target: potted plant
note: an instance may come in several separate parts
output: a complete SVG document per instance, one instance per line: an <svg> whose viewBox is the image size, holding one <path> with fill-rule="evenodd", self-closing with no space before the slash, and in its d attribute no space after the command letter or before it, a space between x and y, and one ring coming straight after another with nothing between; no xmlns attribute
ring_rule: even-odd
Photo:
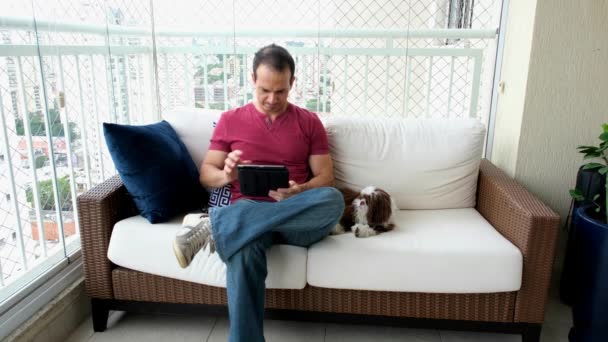
<svg viewBox="0 0 608 342"><path fill-rule="evenodd" d="M582 166L582 170L590 170L594 169L602 175L608 178L608 155L606 151L608 150L608 124L603 124L602 127L603 131L599 138L602 142L597 146L589 146L585 145L577 147L580 153L584 154L584 160L591 159L595 159L601 162L590 162ZM596 194L591 200L595 207L595 217L601 220L605 223L608 221L608 191L606 191L602 206L598 201L600 194ZM581 201L585 200L582 191L579 189L571 189L570 192L571 196L577 201Z"/></svg>
<svg viewBox="0 0 608 342"><path fill-rule="evenodd" d="M573 274L574 278L573 319L574 326L571 330L569 336L570 341L585 342L608 341L608 206L608 190L601 194L596 194L590 199L585 199L580 189L571 189L570 194L577 201L588 200L591 204L579 207L573 215L573 223L576 228L574 235L574 262L575 268ZM593 160L583 166L583 170L595 170L604 177L608 177L608 124L603 124L599 146L578 146L579 152L584 154L584 160Z"/></svg>

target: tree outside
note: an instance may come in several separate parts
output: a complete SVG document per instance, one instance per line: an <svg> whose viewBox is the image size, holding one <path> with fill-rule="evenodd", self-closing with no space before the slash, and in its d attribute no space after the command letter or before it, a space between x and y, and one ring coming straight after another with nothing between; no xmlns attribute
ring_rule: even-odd
<svg viewBox="0 0 608 342"><path fill-rule="evenodd" d="M315 98L306 101L306 108L309 110L314 112L319 111L323 111L323 102L319 103L319 106L317 110L317 106L318 100ZM325 102L326 106L326 112L331 112L331 104L330 100Z"/></svg>
<svg viewBox="0 0 608 342"><path fill-rule="evenodd" d="M38 181L40 201L42 207L41 210L47 210L52 211L56 209L54 200L52 180ZM57 181L59 192L59 200L61 203L61 211L72 211L73 207L70 188L70 181L68 176L56 179ZM26 190L26 197L32 208L34 203L33 194L33 189L29 186Z"/></svg>
<svg viewBox="0 0 608 342"><path fill-rule="evenodd" d="M30 131L33 136L46 136L46 129L44 121L44 117L41 111L29 113L30 125ZM49 110L49 116L51 135L53 137L65 137L64 126L60 118L60 112L54 108ZM15 120L16 132L18 136L25 136L24 121L22 118L16 118ZM70 133L70 141L73 142L79 138L79 135L74 122L69 122L68 126Z"/></svg>
<svg viewBox="0 0 608 342"><path fill-rule="evenodd" d="M44 166L45 162L49 160L49 158L45 155L40 155L36 157L35 162L35 168L38 169Z"/></svg>

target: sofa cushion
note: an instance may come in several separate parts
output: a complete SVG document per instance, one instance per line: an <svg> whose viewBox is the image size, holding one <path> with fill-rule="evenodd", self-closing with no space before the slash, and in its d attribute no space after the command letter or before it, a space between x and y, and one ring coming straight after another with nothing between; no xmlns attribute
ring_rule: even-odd
<svg viewBox="0 0 608 342"><path fill-rule="evenodd" d="M230 205L231 193L232 184L228 184L224 186L219 188L212 188L209 199L209 207L222 207Z"/></svg>
<svg viewBox="0 0 608 342"><path fill-rule="evenodd" d="M209 146L212 132L214 127L214 123L218 121L221 115L222 111L218 110L201 109L181 107L167 112L163 114L163 119L167 120L175 130L180 139L182 140L190 154L197 168L200 168Z"/></svg>
<svg viewBox="0 0 608 342"><path fill-rule="evenodd" d="M154 124L135 126L103 123L104 134L109 151L115 166L126 188L132 196L135 203L141 214L152 223L164 222L176 215L190 210L202 208L208 202L208 194L199 182L199 173L188 151L170 124L166 120Z"/></svg>
<svg viewBox="0 0 608 342"><path fill-rule="evenodd" d="M218 110L202 109L195 109L188 107L181 107L165 113L164 118L173 126L181 140L183 141L196 165L199 170L210 143L210 139L214 128L221 115L222 111ZM209 207L220 207L230 204L231 192L230 185L219 188L210 188Z"/></svg>
<svg viewBox="0 0 608 342"><path fill-rule="evenodd" d="M226 287L226 267L216 253L210 255L204 252L198 253L193 259L191 264L185 269L180 268L172 249L172 244L176 231L180 229L183 217L179 217L165 223L152 225L139 216L135 216L117 222L113 230L109 244L108 255L109 260L120 266L134 270L171 278L213 286ZM267 252L268 274L266 281L266 287L276 289L303 289L306 284L307 249L301 247L285 245L273 245Z"/></svg>
<svg viewBox="0 0 608 342"><path fill-rule="evenodd" d="M385 118L327 116L323 121L328 133L328 138L334 165L337 183L359 189L369 185L373 185L387 190L392 195L400 209L428 209L471 208L475 206L475 199L477 179L485 135L485 126L476 119L459 119L453 120Z"/></svg>
<svg viewBox="0 0 608 342"><path fill-rule="evenodd" d="M492 227L474 208L439 210L399 210L395 216L396 230L368 238L355 238L352 233L331 236L310 247L308 251L307 279L310 285L329 288L365 290L436 293L486 293L516 291L521 287L523 260L520 251Z"/></svg>

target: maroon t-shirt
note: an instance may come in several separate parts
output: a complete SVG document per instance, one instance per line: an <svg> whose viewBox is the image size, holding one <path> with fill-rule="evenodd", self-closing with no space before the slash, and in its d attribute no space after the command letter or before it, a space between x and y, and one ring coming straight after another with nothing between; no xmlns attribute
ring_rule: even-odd
<svg viewBox="0 0 608 342"><path fill-rule="evenodd" d="M289 103L287 110L271 123L265 114L258 111L253 104L253 103L223 113L217 124L212 136L209 149L222 151L228 153L237 149L242 151L241 160L251 160L253 164L285 165L289 171L289 178L300 184L307 182L311 175L308 160L311 155L321 155L329 153L327 138L324 127L316 114ZM244 196L240 193L238 179L232 182L231 203L244 197L258 200L275 201L269 197L254 197Z"/></svg>

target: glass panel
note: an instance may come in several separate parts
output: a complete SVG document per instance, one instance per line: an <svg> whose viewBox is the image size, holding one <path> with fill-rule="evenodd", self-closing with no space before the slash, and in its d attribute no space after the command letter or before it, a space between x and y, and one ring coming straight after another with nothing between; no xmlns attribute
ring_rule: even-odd
<svg viewBox="0 0 608 342"><path fill-rule="evenodd" d="M109 109L100 114L98 121L114 122L124 124L140 124L156 122L160 117L158 110L153 50L153 37L152 33L153 21L153 14L150 0L107 0L105 4L106 21L109 29L109 56L103 63L109 66L111 81L102 87L109 89L110 97ZM107 161L104 165L112 165L108 154L104 151Z"/></svg>
<svg viewBox="0 0 608 342"><path fill-rule="evenodd" d="M237 0L235 4L235 41L236 51L247 58L247 81L251 79L253 55L257 50L272 43L285 47L294 57L296 68L294 75L296 79L290 94L290 102L317 112L330 111L319 104L319 97L324 89L321 85L320 78L325 65L319 53L319 31L321 16L320 1L308 1L294 2L283 0L252 2ZM242 86L247 88L247 93L254 93L249 82Z"/></svg>
<svg viewBox="0 0 608 342"><path fill-rule="evenodd" d="M243 84L248 84L247 79L244 75L243 55L234 55L234 8L232 0L209 1L179 0L170 2L154 0L154 22L156 28L157 66L160 102L163 113L180 106L217 109L223 110L243 104L245 94L241 90Z"/></svg>
<svg viewBox="0 0 608 342"><path fill-rule="evenodd" d="M253 53L263 46L273 43L286 47L296 59L296 79L289 101L321 114L382 115L402 117L462 118L474 117L487 122L489 112L501 0L357 0L302 1L270 0L251 2L239 0L117 0L95 1L69 0L10 0L0 2L0 111L2 122L0 133L0 301L79 247L76 197L116 173L102 134L102 123L144 124L158 121L164 112L183 106L226 110L252 101L251 73Z"/></svg>
<svg viewBox="0 0 608 342"><path fill-rule="evenodd" d="M1 302L65 257L62 234L60 228L63 215L59 203L65 203L68 210L69 192L57 192L52 164L65 145L65 138L57 109L46 101L47 86L52 87L52 83L45 82L45 69L52 60L40 56L38 44L42 38L36 35L35 12L29 0L0 4L0 13L10 13L15 16L0 19L1 48L5 48L0 56L0 113L2 117L2 150L3 154L0 181L2 192L0 239L0 250L3 288L0 297Z"/></svg>

